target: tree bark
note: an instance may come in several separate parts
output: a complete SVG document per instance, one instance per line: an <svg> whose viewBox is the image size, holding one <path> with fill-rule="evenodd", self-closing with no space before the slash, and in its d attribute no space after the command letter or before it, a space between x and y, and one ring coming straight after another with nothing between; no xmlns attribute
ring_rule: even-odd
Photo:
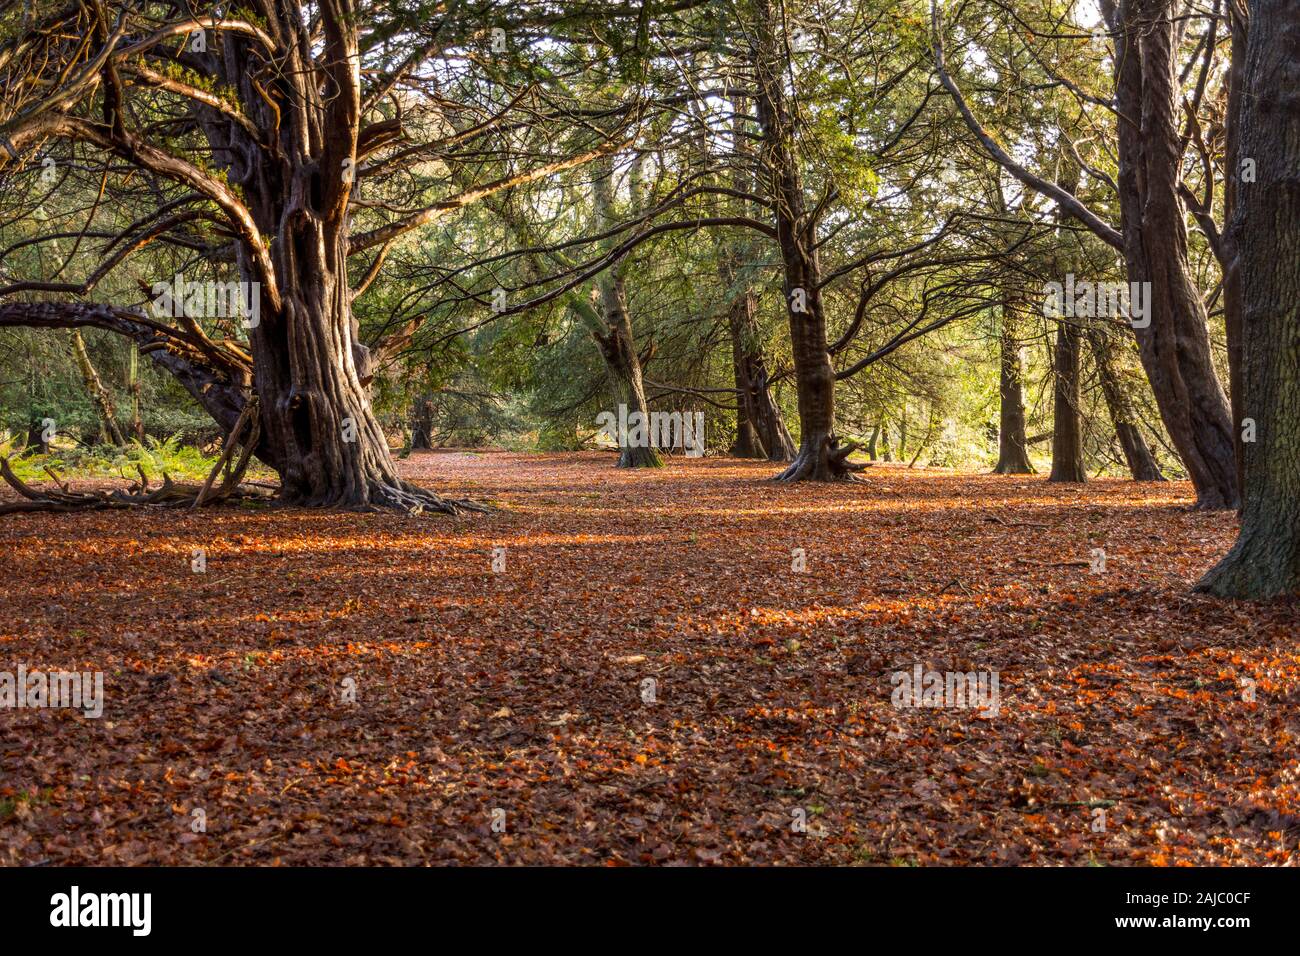
<svg viewBox="0 0 1300 956"><path fill-rule="evenodd" d="M1255 182L1239 182L1237 201L1229 228L1240 266L1242 335L1242 406L1246 417L1254 420L1257 440L1244 442L1244 496L1239 537L1231 550L1200 582L1197 589L1225 597L1256 599L1300 595L1300 352L1296 344L1300 323L1300 158L1300 7L1291 0L1252 0L1242 75L1243 82L1238 134L1240 155L1255 160Z"/></svg>
<svg viewBox="0 0 1300 956"><path fill-rule="evenodd" d="M1023 394L1023 380L1018 305L1005 295L1002 302L1002 323L1000 337L1000 371L999 390L1000 402L999 459L993 471L997 474L1029 474L1034 472L1027 453L1025 409Z"/></svg>
<svg viewBox="0 0 1300 956"><path fill-rule="evenodd" d="M1054 351L1054 416L1052 442L1052 467L1048 480L1052 482L1083 483L1087 480L1083 456L1080 378L1080 366L1082 333L1076 319L1062 316L1057 323L1057 334Z"/></svg>
<svg viewBox="0 0 1300 956"><path fill-rule="evenodd" d="M1132 478L1138 481L1161 481L1165 479L1140 429L1129 398L1114 368L1111 342L1103 329L1094 324L1087 333L1108 411Z"/></svg>
<svg viewBox="0 0 1300 956"><path fill-rule="evenodd" d="M427 451L432 450L432 398L429 393L425 392L419 395L413 404L412 415L411 450L416 451Z"/></svg>
<svg viewBox="0 0 1300 956"><path fill-rule="evenodd" d="M800 444L792 464L776 478L782 481L829 481L847 478L852 470L846 461L854 445L841 446L835 432L834 373L828 350L826 322L820 288L821 274L816 244L816 224L806 210L798 161L794 151L795 130L785 101L784 61L779 40L779 25L768 0L758 0L757 44L754 53L756 100L762 143L760 160L766 176L768 195L773 203L783 266L783 287L791 337L800 425Z"/></svg>
<svg viewBox="0 0 1300 956"><path fill-rule="evenodd" d="M645 434L649 434L649 408L645 393L641 363L636 349L625 284L625 260L621 260L602 273L596 283L604 329L593 333L610 374L614 403L627 405L629 419L633 413L639 413L646 425ZM593 192L594 223L598 233L609 229L613 222L613 159L605 158L599 162ZM648 442L634 446L624 441L616 467L625 468L662 467L664 463L657 449Z"/></svg>
<svg viewBox="0 0 1300 956"><path fill-rule="evenodd" d="M1116 97L1119 115L1119 184L1125 258L1129 282L1150 283L1149 327L1134 329L1141 357L1167 431L1196 489L1198 507L1215 509L1236 507L1238 501L1233 431L1229 405L1213 365L1205 307L1190 274L1184 209L1179 193L1182 147L1178 125L1179 110L1173 0L1120 0L1116 35Z"/></svg>

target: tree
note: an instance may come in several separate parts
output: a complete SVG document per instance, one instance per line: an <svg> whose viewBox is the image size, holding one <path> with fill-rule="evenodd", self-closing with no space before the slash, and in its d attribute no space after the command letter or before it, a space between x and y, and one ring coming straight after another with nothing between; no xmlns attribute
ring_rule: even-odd
<svg viewBox="0 0 1300 956"><path fill-rule="evenodd" d="M1053 362L1054 408L1052 442L1052 466L1048 481L1078 483L1087 481L1083 458L1083 444L1080 381L1082 331L1076 318L1061 316L1058 320Z"/></svg>
<svg viewBox="0 0 1300 956"><path fill-rule="evenodd" d="M165 2L121 8L114 19L104 7L70 6L18 32L0 61L22 68L15 88L25 106L0 127L10 146L0 157L0 175L28 151L53 138L146 174L156 195L168 197L157 214L126 230L109 266L184 223L211 219L229 240L228 253L257 320L242 340L213 340L190 314L173 326L118 306L0 302L0 325L101 327L129 336L184 382L193 396L228 430L239 417L250 391L259 398L260 432L257 454L280 474L283 499L303 505L451 510L456 506L399 478L367 391L375 365L353 314L349 258L375 249L375 264L397 239L480 199L594 159L610 151L635 110L591 108L560 154L492 147L494 135L509 143L523 137L522 109L541 127L557 107L514 89L463 106L481 117L469 133L446 130L458 87L428 62L475 44L533 43L545 30L592 11L559 11L551 4L414 5L403 12L368 0L322 0L309 9L299 0L250 0L249 8L194 17ZM385 181L434 160L455 166L461 150L494 176L449 196L400 188L399 211L363 231L353 227L367 213L361 193L383 194ZM81 283L14 283L0 291L6 297L35 290L86 295L104 273ZM638 12L616 7L610 17ZM501 25L484 33L490 17Z"/></svg>
<svg viewBox="0 0 1300 956"><path fill-rule="evenodd" d="M1080 484L1087 481L1083 450L1083 421L1081 405L1081 361L1085 319L1071 309L1056 317L1056 339L1053 354L1053 384L1054 388L1052 454L1052 464L1048 481ZM1079 178L1078 166L1063 156L1058 174L1062 187L1071 193L1077 191ZM1057 213L1058 222L1069 221L1069 213L1058 204ZM1062 252L1067 245L1066 240L1058 236L1058 252ZM1057 255L1056 262L1068 261L1064 255Z"/></svg>
<svg viewBox="0 0 1300 956"><path fill-rule="evenodd" d="M1235 507L1238 498L1229 404L1213 365L1206 311L1190 270L1182 175L1182 143L1177 121L1180 103L1174 54L1181 31L1170 0L1102 0L1101 7L1114 42L1114 109L1118 115L1118 190L1122 224L1117 229L1066 186L1036 174L1014 159L980 123L946 66L943 29L937 3L932 0L934 58L938 76L970 131L983 149L1019 181L1053 200L1124 257L1129 280L1151 289L1149 322L1133 325L1141 357L1165 426L1196 489L1198 506L1211 509ZM1077 86L1053 74L1050 81L1077 90Z"/></svg>
<svg viewBox="0 0 1300 956"><path fill-rule="evenodd" d="M1021 352L1022 344L1019 337L1020 307L1011 291L1003 293L999 342L999 457L994 469L995 474L1032 474L1034 470L1028 458Z"/></svg>
<svg viewBox="0 0 1300 956"><path fill-rule="evenodd" d="M1197 589L1225 597L1256 599L1300 595L1300 369L1295 337L1300 325L1300 184L1295 173L1300 167L1300 57L1295 38L1300 35L1300 7L1287 0L1252 0L1242 69L1243 93L1238 120L1239 157L1252 162L1252 175L1241 177L1229 230L1238 261L1242 310L1242 407L1245 414L1244 494L1239 537L1231 550L1199 583Z"/></svg>
<svg viewBox="0 0 1300 956"><path fill-rule="evenodd" d="M1100 323L1092 323L1086 333L1093 356L1104 399L1124 457L1132 478L1137 481L1161 481L1165 478L1139 427L1139 421L1129 394L1116 371L1111 337Z"/></svg>

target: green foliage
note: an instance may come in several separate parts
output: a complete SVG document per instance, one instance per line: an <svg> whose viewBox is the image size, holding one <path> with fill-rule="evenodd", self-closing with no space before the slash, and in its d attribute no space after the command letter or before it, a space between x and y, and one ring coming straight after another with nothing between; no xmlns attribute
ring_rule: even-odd
<svg viewBox="0 0 1300 956"><path fill-rule="evenodd" d="M120 448L102 445L89 447L52 448L49 454L20 454L15 442L9 442L7 448L0 445L0 451L10 456L11 467L20 479L28 482L49 480L47 468L66 478L88 478L113 477L137 480L140 468L152 483L168 475L175 480L200 481L207 477L217 460L218 455L205 455L200 449L182 443L179 434L163 440L147 437L144 445L134 441Z"/></svg>

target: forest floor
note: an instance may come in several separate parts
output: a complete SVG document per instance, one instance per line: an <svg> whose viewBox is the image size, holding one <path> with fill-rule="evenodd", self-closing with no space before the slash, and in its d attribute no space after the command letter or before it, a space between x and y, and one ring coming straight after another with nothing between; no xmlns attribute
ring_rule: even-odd
<svg viewBox="0 0 1300 956"><path fill-rule="evenodd" d="M402 463L408 476L442 492L497 503L497 513L449 518L253 509L10 516L0 520L0 670L102 670L105 713L95 720L69 710L0 709L0 864L764 863L843 864L1271 864L1300 861L1300 606L1227 603L1191 593L1193 582L1232 544L1234 516L1191 511L1188 485L1099 480L1080 487L1022 478L874 466L857 485L784 487L765 482L773 466L725 459L675 460L661 472L616 472L607 454L525 455L501 452L420 454ZM998 708L893 707L894 673L996 671ZM1105 573L1092 573L1093 548L1105 549ZM191 570L194 548L206 551L206 573ZM807 570L793 571L792 549L804 549Z"/></svg>

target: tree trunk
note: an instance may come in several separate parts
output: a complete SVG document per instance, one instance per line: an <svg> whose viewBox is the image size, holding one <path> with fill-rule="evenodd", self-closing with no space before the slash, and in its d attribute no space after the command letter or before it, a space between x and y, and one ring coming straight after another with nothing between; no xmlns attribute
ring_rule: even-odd
<svg viewBox="0 0 1300 956"><path fill-rule="evenodd" d="M797 157L794 152L795 130L785 102L784 75L778 24L768 0L758 0L758 35L755 52L756 103L762 138L761 163L767 178L766 188L775 208L776 227L783 265L783 287L791 337L800 425L800 444L793 463L776 478L783 481L828 481L847 478L852 470L846 461L854 446L841 446L835 434L834 373L828 351L826 324L820 288L821 275L816 244L816 224L806 211Z"/></svg>
<svg viewBox="0 0 1300 956"><path fill-rule="evenodd" d="M429 393L425 392L419 395L413 404L412 414L411 451L427 451L432 450L432 398Z"/></svg>
<svg viewBox="0 0 1300 956"><path fill-rule="evenodd" d="M1161 481L1165 479L1140 429L1130 401L1114 368L1111 343L1105 331L1096 324L1088 328L1088 336L1106 404L1132 478L1138 481Z"/></svg>
<svg viewBox="0 0 1300 956"><path fill-rule="evenodd" d="M1058 320L1057 335L1054 352L1054 417L1052 441L1052 467L1048 480L1052 482L1082 483L1087 480L1083 457L1080 381L1081 329L1074 319L1062 317Z"/></svg>
<svg viewBox="0 0 1300 956"><path fill-rule="evenodd" d="M349 203L353 193L360 115L358 24L349 0L331 0L320 7L321 76L310 80L297 75L309 51L291 43L289 59L266 89L259 89L246 61L250 38L227 38L224 72L259 129L277 133L265 143L207 107L199 109L215 156L228 158L228 180L241 186L260 234L273 237L266 251L238 242L240 277L260 294L260 320L249 334L264 443L270 463L280 475L284 500L308 506L454 511L454 505L405 482L398 475L384 434L372 410L367 388L372 376L370 352L358 339L348 279ZM271 26L285 36L300 36L303 24L293 21L294 5L275 8L285 18ZM262 282L267 256L273 269L274 297Z"/></svg>
<svg viewBox="0 0 1300 956"><path fill-rule="evenodd" d="M754 370L751 360L753 353L745 341L749 330L750 313L754 306L752 290L744 289L732 299L728 306L728 324L732 348L733 370L736 393L736 438L730 450L732 456L742 458L767 458L767 448L757 429L753 378ZM724 289L731 290L735 280L735 274L730 259L724 257L719 268Z"/></svg>
<svg viewBox="0 0 1300 956"><path fill-rule="evenodd" d="M45 426L42 419L33 419L29 421L25 445L24 455L48 455L50 451L50 443L45 440Z"/></svg>
<svg viewBox="0 0 1300 956"><path fill-rule="evenodd" d="M744 301L751 294L747 291L729 306L729 323L732 345L733 369L737 400L736 417L736 438L730 450L732 456L742 458L767 458L767 450L755 424L754 398L751 374L743 341L742 325L737 313L747 307Z"/></svg>
<svg viewBox="0 0 1300 956"><path fill-rule="evenodd" d="M137 442L143 443L145 439L145 432L142 417L142 384L139 369L139 354L137 346L133 343L128 343L128 359L129 363L128 386L131 398L131 413L130 430L132 435Z"/></svg>
<svg viewBox="0 0 1300 956"><path fill-rule="evenodd" d="M624 262L620 260L599 276L597 282L604 331L592 331L610 373L614 403L627 405L629 419L633 413L639 413L645 425L644 434L649 436L649 408L645 394L641 363L636 349L624 278ZM605 158L599 164L593 191L593 208L597 232L607 231L613 223L613 159ZM656 448L647 442L633 446L620 436L621 447L617 468L662 467L664 463Z"/></svg>
<svg viewBox="0 0 1300 956"><path fill-rule="evenodd" d="M1239 490L1245 488L1244 461L1245 452L1241 436L1243 418L1242 347L1242 312L1240 266L1232 230L1224 228L1222 238L1224 255L1223 272L1223 298L1229 372L1229 389L1233 429L1237 484ZM1223 217L1229 225L1234 219L1242 178L1242 155L1239 142L1240 116L1244 94L1244 67L1247 44L1247 25L1244 11L1233 1L1226 6L1231 36L1231 51L1227 77L1228 93L1225 121L1226 130Z"/></svg>
<svg viewBox="0 0 1300 956"><path fill-rule="evenodd" d="M1000 403L999 458L994 470L995 474L1029 474L1034 472L1027 453L1025 409L1023 395L1023 378L1020 341L1018 333L1019 317L1016 304L1004 296L1002 304L1002 325L1000 339L1000 378L999 389Z"/></svg>
<svg viewBox="0 0 1300 956"><path fill-rule="evenodd" d="M1296 342L1300 321L1300 148L1300 7L1292 0L1252 0L1242 76L1244 81L1238 131L1240 156L1254 158L1256 182L1241 181L1229 230L1240 265L1242 317L1242 403L1245 416L1255 422L1256 440L1244 442L1244 490L1240 534L1231 551L1198 583L1198 589L1226 597L1256 599L1300 595L1300 355Z"/></svg>
<svg viewBox="0 0 1300 956"><path fill-rule="evenodd" d="M1196 489L1198 508L1234 508L1238 502L1233 431L1229 406L1213 365L1205 307L1190 275L1184 209L1179 195L1182 149L1178 126L1179 108L1174 50L1173 0L1121 0L1116 45L1116 94L1119 115L1130 119L1119 123L1119 184L1125 258L1129 282L1150 283L1149 326L1134 329L1142 360L1166 428Z"/></svg>
<svg viewBox="0 0 1300 956"><path fill-rule="evenodd" d="M626 303L626 293L621 280L601 284L602 309L609 331L597 340L611 375L614 401L627 405L629 419L633 413L640 413L645 424L644 435L649 435L649 408L645 395L640 362L635 350ZM657 449L647 441L636 445L623 441L617 468L663 467L664 462Z"/></svg>
<svg viewBox="0 0 1300 956"><path fill-rule="evenodd" d="M116 418L116 411L114 403L91 360L80 331L75 329L70 333L72 347L85 387L95 406L99 416L101 437L106 443L116 446L125 445L125 438Z"/></svg>
<svg viewBox="0 0 1300 956"><path fill-rule="evenodd" d="M732 453L738 457L763 458L773 461L790 461L794 456L794 444L779 409L773 400L769 386L766 361L759 343L759 331L756 315L757 301L752 290L746 289L735 297L729 306L729 327L732 344L734 373L737 393L737 441ZM730 289L735 277L729 267L724 267L723 283Z"/></svg>
<svg viewBox="0 0 1300 956"><path fill-rule="evenodd" d="M386 438L371 409L365 383L364 351L357 348L342 245L326 236L311 217L286 211L289 222L278 265L283 306L278 314L265 309L251 337L263 430L273 448L285 498L292 503L327 507L417 506L408 485L397 476Z"/></svg>
<svg viewBox="0 0 1300 956"><path fill-rule="evenodd" d="M791 461L795 453L793 440L771 395L758 318L758 296L748 284L738 293L734 290L747 249L738 239L719 259L722 285L732 296L728 314L737 402L737 439L731 453L737 457L764 458L778 462ZM752 156L748 144L750 135L745 98L737 94L732 97L733 162L730 185L739 195L752 191ZM751 214L751 202L739 197L734 200L739 214Z"/></svg>

